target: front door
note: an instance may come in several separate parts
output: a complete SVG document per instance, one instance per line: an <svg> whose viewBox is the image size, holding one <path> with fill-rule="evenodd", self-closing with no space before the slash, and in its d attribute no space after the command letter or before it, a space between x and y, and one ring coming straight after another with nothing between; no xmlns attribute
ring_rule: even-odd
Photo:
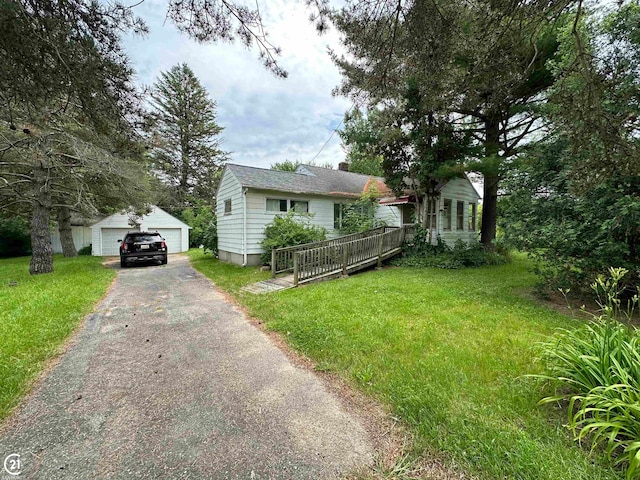
<svg viewBox="0 0 640 480"><path fill-rule="evenodd" d="M416 223L415 209L415 205L410 203L402 204L402 225L411 225Z"/></svg>

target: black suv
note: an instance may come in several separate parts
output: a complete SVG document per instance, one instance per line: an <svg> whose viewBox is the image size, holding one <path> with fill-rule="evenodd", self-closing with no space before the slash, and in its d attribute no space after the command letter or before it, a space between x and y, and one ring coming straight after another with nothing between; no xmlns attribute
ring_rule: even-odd
<svg viewBox="0 0 640 480"><path fill-rule="evenodd" d="M126 267L129 263L152 261L159 261L163 264L167 264L167 248L165 240L158 232L130 232L125 235L124 239L117 241L121 243L120 248L120 259L121 267Z"/></svg>

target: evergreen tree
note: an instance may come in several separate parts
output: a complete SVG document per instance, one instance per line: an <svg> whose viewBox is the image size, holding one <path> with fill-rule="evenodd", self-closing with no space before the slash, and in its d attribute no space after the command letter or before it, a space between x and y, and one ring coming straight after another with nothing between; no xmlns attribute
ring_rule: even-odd
<svg viewBox="0 0 640 480"><path fill-rule="evenodd" d="M345 159L349 164L349 171L368 175L383 176L384 174L382 167L382 157L374 151L380 139L380 132L376 130L375 122L376 110L372 109L368 111L365 117L360 110L357 109L351 113L346 113L344 119L344 127L338 132L342 141L342 145L346 155Z"/></svg>
<svg viewBox="0 0 640 480"><path fill-rule="evenodd" d="M50 225L54 208L95 209L95 192L120 190L115 203L124 203L142 189L144 173L132 159L140 157L131 122L137 110L138 98L131 81L132 71L121 48L120 37L123 31L145 31L142 23L125 7L78 0L43 2L28 0L0 2L0 100L0 210L12 214L29 215L32 256L29 270L33 275L53 271Z"/></svg>
<svg viewBox="0 0 640 480"><path fill-rule="evenodd" d="M163 72L154 86L152 94L152 104L154 108L151 127L153 148L152 157L160 179L171 185L175 195L172 207L183 208L190 205L199 199L211 204L223 164L227 159L227 153L219 149L219 135L223 129L216 122L216 105L193 72L186 64L173 66L168 72Z"/></svg>

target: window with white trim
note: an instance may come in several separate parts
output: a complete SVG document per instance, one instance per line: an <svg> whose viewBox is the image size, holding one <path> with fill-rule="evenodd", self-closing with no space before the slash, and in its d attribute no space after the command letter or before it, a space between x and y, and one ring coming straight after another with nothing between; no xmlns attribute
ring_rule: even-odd
<svg viewBox="0 0 640 480"><path fill-rule="evenodd" d="M443 220L443 230L451 230L452 224L452 199L444 199L443 204L443 210L442 214Z"/></svg>
<svg viewBox="0 0 640 480"><path fill-rule="evenodd" d="M286 199L277 199L267 198L266 203L266 207L268 212L287 212L288 209L287 206L288 203Z"/></svg>
<svg viewBox="0 0 640 480"><path fill-rule="evenodd" d="M469 203L468 208L469 209L468 216L468 229L471 231L476 231L476 217L477 207L475 203Z"/></svg>
<svg viewBox="0 0 640 480"><path fill-rule="evenodd" d="M231 199L228 199L224 201L224 215L230 215L232 212L232 206Z"/></svg>
<svg viewBox="0 0 640 480"><path fill-rule="evenodd" d="M464 201L457 201L456 217L457 223L456 221L457 230L461 231L464 230Z"/></svg>
<svg viewBox="0 0 640 480"><path fill-rule="evenodd" d="M274 213L285 213L289 211L293 211L300 214L309 213L309 202L304 200L293 200L270 198L266 198L266 208L267 212Z"/></svg>

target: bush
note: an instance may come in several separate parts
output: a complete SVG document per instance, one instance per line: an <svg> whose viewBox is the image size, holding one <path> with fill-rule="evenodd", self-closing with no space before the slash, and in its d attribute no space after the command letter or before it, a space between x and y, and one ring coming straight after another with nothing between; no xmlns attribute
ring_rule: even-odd
<svg viewBox="0 0 640 480"><path fill-rule="evenodd" d="M281 248L319 241L326 239L326 229L310 223L309 215L298 215L293 212L291 212L286 215L274 217L273 221L265 227L264 232L265 237L260 244L264 250L262 257L263 262L267 264L271 262L271 250L275 248Z"/></svg>
<svg viewBox="0 0 640 480"><path fill-rule="evenodd" d="M215 219L202 229L201 242L205 255L209 251L212 255L217 256L218 252L218 243L217 224Z"/></svg>
<svg viewBox="0 0 640 480"><path fill-rule="evenodd" d="M380 220L375 217L379 205L377 200L380 195L378 190L372 185L368 191L364 192L356 202L349 204L344 204L338 207L342 209L342 219L340 233L344 235L358 233L380 227L385 226L385 222Z"/></svg>
<svg viewBox="0 0 640 480"><path fill-rule="evenodd" d="M413 239L405 244L402 256L392 260L391 264L398 266L413 267L431 267L449 269L454 269L466 267L477 267L487 265L501 265L507 263L508 255L501 253L496 250L485 249L480 243L465 244L461 239L456 242L452 249L438 236L434 245L429 242L428 230L416 225Z"/></svg>
<svg viewBox="0 0 640 480"><path fill-rule="evenodd" d="M629 320L638 302L637 294L624 309L620 299L620 282L627 272L623 269L610 269L610 279L606 280L600 275L592 287L601 300L602 315L594 317L592 322L576 330L560 330L553 340L540 346L540 355L546 368L545 375L535 375L549 381L557 393L542 399L541 403L568 401L569 425L578 441L588 439L594 448L602 446L609 458L617 464L627 466L627 478L640 478L640 382L640 334L633 326L620 323L620 314L625 311Z"/></svg>
<svg viewBox="0 0 640 480"><path fill-rule="evenodd" d="M92 254L92 244L89 245L84 247L80 249L77 253L81 256L88 256Z"/></svg>
<svg viewBox="0 0 640 480"><path fill-rule="evenodd" d="M26 220L19 217L6 218L0 217L0 258L24 256L31 254L30 235L29 225Z"/></svg>
<svg viewBox="0 0 640 480"><path fill-rule="evenodd" d="M178 213L176 212L180 219L186 223L191 227L189 234L189 244L190 248L197 248L205 244L205 238L208 234L211 241L210 231L212 223L215 224L216 218L214 210L212 206L203 204L187 208ZM217 233L216 236L215 249L209 249L213 252L215 250L217 253Z"/></svg>

